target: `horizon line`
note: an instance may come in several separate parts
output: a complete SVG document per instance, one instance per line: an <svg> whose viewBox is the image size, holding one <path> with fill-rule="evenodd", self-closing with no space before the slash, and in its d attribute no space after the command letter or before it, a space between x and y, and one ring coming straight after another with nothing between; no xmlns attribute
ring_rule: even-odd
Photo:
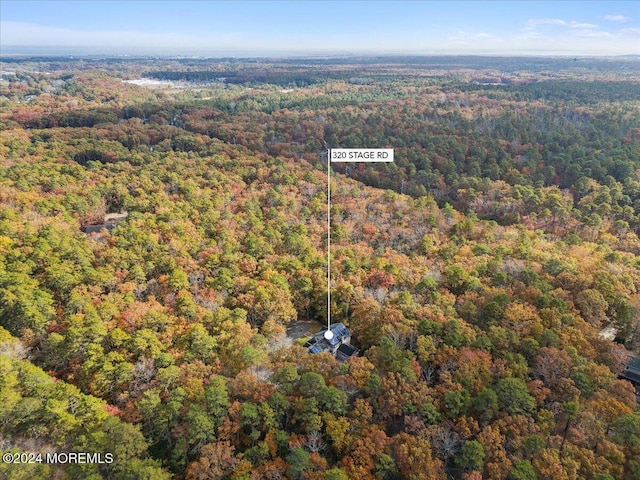
<svg viewBox="0 0 640 480"><path fill-rule="evenodd" d="M401 51L377 50L359 51L321 51L317 50L299 51L275 50L268 51L254 50L207 50L165 49L141 51L119 49L97 52L101 47L62 47L9 45L0 48L0 57L36 57L40 56L63 57L148 57L194 58L293 58L326 57L331 58L362 57L442 57L446 56L463 57L576 57L587 58L640 57L640 53L629 53L597 52L591 53L550 50L528 51L496 51L492 50L478 51L417 51L409 50ZM50 54L46 50L53 50Z"/></svg>

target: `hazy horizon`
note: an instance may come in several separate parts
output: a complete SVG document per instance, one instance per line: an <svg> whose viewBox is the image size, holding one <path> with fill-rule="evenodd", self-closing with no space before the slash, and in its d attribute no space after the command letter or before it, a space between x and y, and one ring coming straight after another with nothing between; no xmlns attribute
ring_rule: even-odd
<svg viewBox="0 0 640 480"><path fill-rule="evenodd" d="M235 56L363 55L416 55L603 56L640 54L640 4L629 2L466 2L414 1L410 2L360 1L289 2L275 1L251 2L150 2L24 1L4 0L0 16L0 52L5 55L52 51L60 55L100 54L105 55L207 55L224 53Z"/></svg>
<svg viewBox="0 0 640 480"><path fill-rule="evenodd" d="M398 51L303 51L269 50L254 51L248 50L209 50L171 49L167 48L154 50L138 49L110 49L98 47L72 47L22 46L16 45L5 51L0 51L0 57L38 57L42 56L63 57L127 57L136 58L140 57L195 58L211 59L222 58L314 58L375 57L494 57L515 58L522 57L593 58L627 58L640 57L640 53L577 53L557 51L536 51L532 52L516 51L512 52L500 51L449 52L435 51L428 52Z"/></svg>

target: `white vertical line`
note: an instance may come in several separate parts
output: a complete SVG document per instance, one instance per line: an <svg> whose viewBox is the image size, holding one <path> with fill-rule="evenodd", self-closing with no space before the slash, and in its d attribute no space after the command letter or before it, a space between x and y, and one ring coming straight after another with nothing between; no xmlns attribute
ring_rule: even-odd
<svg viewBox="0 0 640 480"><path fill-rule="evenodd" d="M327 331L330 331L331 319L331 259L331 215L330 211L331 207L331 149L328 147L327 156L327 197L328 201L327 208L327 279Z"/></svg>

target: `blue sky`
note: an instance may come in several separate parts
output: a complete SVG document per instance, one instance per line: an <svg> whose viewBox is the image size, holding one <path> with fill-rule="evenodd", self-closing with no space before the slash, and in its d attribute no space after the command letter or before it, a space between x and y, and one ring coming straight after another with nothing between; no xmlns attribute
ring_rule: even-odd
<svg viewBox="0 0 640 480"><path fill-rule="evenodd" d="M224 53L255 54L394 53L431 54L435 53L480 54L557 54L580 55L640 54L640 1L448 1L234 1L58 1L0 0L0 49L4 54L17 51L16 47L47 47L60 52L91 48L92 53Z"/></svg>

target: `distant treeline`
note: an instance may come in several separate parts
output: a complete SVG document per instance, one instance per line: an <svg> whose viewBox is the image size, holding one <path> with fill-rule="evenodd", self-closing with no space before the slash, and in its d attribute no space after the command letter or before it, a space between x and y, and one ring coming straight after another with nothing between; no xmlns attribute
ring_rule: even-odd
<svg viewBox="0 0 640 480"><path fill-rule="evenodd" d="M261 83L277 85L287 87L303 87L331 80L348 79L354 73L345 71L329 72L297 71L276 71L272 72L261 69L257 71L240 71L232 70L212 71L208 70L188 71L161 71L151 72L146 76L160 80L181 81L199 83L221 82L240 85Z"/></svg>
<svg viewBox="0 0 640 480"><path fill-rule="evenodd" d="M473 84L461 86L457 85L446 88L450 90L461 90L466 92L477 91L492 91L501 92L517 101L528 100L557 100L573 102L578 102L582 104L593 104L605 101L635 101L640 99L640 86L635 82L628 82L622 81L618 82L602 81L582 82L549 80L520 85L493 85Z"/></svg>
<svg viewBox="0 0 640 480"><path fill-rule="evenodd" d="M65 56L2 56L2 62L9 64L38 62L49 63L63 62L68 64L81 62L94 64L113 63L143 63L147 60L152 62L161 61L170 61L183 66L199 66L223 63L238 65L292 65L301 67L316 66L367 65L389 65L432 68L433 69L469 68L490 69L499 69L503 71L526 70L533 72L567 70L589 70L608 71L623 70L640 71L640 57L634 55L602 58L564 57L491 57L468 55L434 56L401 55L395 56L343 56L276 58L256 58L206 57L198 58L155 55L124 57L120 56L69 55ZM197 74L206 72L184 72L197 77L192 81L204 81L198 79ZM183 72L156 72L156 74L179 74Z"/></svg>

